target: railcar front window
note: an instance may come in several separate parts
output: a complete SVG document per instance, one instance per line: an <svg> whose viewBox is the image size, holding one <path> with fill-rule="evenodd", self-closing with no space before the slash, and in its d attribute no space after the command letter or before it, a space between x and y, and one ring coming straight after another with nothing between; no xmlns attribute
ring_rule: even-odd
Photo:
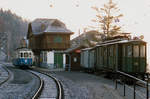
<svg viewBox="0 0 150 99"><path fill-rule="evenodd" d="M28 57L28 53L24 53L24 57L27 58Z"/></svg>
<svg viewBox="0 0 150 99"><path fill-rule="evenodd" d="M21 59L23 57L23 53L20 53Z"/></svg>
<svg viewBox="0 0 150 99"><path fill-rule="evenodd" d="M31 53L29 53L29 57L31 58Z"/></svg>
<svg viewBox="0 0 150 99"><path fill-rule="evenodd" d="M132 46L130 45L128 46L127 47L127 53L128 57L131 57L132 55Z"/></svg>
<svg viewBox="0 0 150 99"><path fill-rule="evenodd" d="M134 51L133 56L135 57L139 57L139 46L138 45L134 45L134 49L133 47Z"/></svg>
<svg viewBox="0 0 150 99"><path fill-rule="evenodd" d="M145 47L146 46L142 45L140 47L140 57L145 57Z"/></svg>

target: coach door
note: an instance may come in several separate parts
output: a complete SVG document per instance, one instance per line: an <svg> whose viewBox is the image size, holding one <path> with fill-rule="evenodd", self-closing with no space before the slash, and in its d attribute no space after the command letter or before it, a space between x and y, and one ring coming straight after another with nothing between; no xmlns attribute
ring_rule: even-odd
<svg viewBox="0 0 150 99"><path fill-rule="evenodd" d="M132 56L132 52L133 52L132 48L132 44L128 44L130 45L126 45L125 48L126 48L125 53L126 54L125 58L124 62L125 60L124 68L125 66L125 72L132 72L133 71L132 64L133 59Z"/></svg>
<svg viewBox="0 0 150 99"><path fill-rule="evenodd" d="M108 66L107 62L108 64L108 58L107 54L108 56L107 51L108 53L107 47L102 47L104 48L103 52L104 50L104 67L107 67Z"/></svg>
<svg viewBox="0 0 150 99"><path fill-rule="evenodd" d="M145 72L146 70L146 45L142 44L141 46L140 44L140 72Z"/></svg>
<svg viewBox="0 0 150 99"><path fill-rule="evenodd" d="M133 45L133 72L138 72L140 69L140 54L139 51L140 53L139 45Z"/></svg>

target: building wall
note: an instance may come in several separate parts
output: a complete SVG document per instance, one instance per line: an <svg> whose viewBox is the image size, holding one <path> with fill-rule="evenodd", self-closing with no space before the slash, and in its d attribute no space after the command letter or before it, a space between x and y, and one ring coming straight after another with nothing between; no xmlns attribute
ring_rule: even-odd
<svg viewBox="0 0 150 99"><path fill-rule="evenodd" d="M63 68L67 67L66 66L66 54L63 54Z"/></svg>
<svg viewBox="0 0 150 99"><path fill-rule="evenodd" d="M46 38L47 39L44 39L46 43L44 44L46 44L46 48L49 49L58 50L56 49L60 50L63 49L61 50L66 49L70 47L70 35L66 35L62 34L64 35L60 34L62 35L58 34L49 34L51 35L47 35Z"/></svg>
<svg viewBox="0 0 150 99"><path fill-rule="evenodd" d="M40 66L43 67L52 69L56 68L60 68L55 65L58 63L54 63L57 61L55 60L54 60L56 56L55 57L55 52L53 51L41 51L40 56ZM62 61L63 61L63 65L60 67L65 68L66 64L66 55L65 54L61 55L63 56Z"/></svg>
<svg viewBox="0 0 150 99"><path fill-rule="evenodd" d="M47 51L47 63L50 64L54 64L54 52L53 51L49 51L48 53Z"/></svg>
<svg viewBox="0 0 150 99"><path fill-rule="evenodd" d="M48 33L50 34L46 33L48 34L35 35L37 36L33 35L33 36L29 38L29 48L36 50L38 49L39 50L48 50L46 51L51 50L64 50L70 47L70 35L68 34L56 34L58 33L54 34L52 34Z"/></svg>

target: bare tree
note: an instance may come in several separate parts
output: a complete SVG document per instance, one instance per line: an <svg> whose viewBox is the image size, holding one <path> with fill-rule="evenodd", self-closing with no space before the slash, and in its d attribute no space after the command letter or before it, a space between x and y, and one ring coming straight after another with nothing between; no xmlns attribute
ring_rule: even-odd
<svg viewBox="0 0 150 99"><path fill-rule="evenodd" d="M112 0L109 0L109 2L103 5L103 8L93 7L92 8L97 12L96 17L94 20L91 21L99 23L98 24L98 28L100 28L103 32L105 35L109 37L114 35L120 32L121 28L121 27L117 25L117 22L121 21L118 19L123 16L123 15L119 13L120 10L118 9L117 4L116 5L113 1L112 3Z"/></svg>

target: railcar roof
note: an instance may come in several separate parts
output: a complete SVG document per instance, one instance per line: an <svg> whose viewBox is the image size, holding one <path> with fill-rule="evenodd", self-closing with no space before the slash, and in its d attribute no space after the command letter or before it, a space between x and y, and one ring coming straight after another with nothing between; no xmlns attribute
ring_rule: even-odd
<svg viewBox="0 0 150 99"><path fill-rule="evenodd" d="M22 52L28 52L28 53L33 51L19 51Z"/></svg>
<svg viewBox="0 0 150 99"><path fill-rule="evenodd" d="M16 49L16 51L33 51L30 49L26 48L22 48L20 49Z"/></svg>

